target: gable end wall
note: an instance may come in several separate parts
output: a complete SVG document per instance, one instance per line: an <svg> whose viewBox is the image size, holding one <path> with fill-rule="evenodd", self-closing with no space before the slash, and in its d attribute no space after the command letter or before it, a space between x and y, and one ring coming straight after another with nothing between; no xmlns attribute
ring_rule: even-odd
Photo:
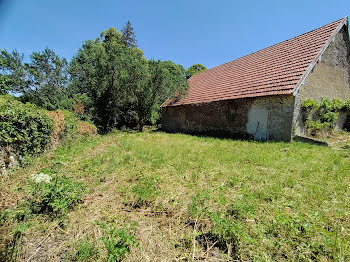
<svg viewBox="0 0 350 262"><path fill-rule="evenodd" d="M305 130L302 123L301 106L302 101L308 98L320 101L322 97L332 99L337 98L344 101L350 99L350 47L349 36L347 26L344 25L342 29L337 34L334 39L329 45L323 54L319 62L314 67L303 83L300 87L295 99L294 120L293 118L294 135L305 135Z"/></svg>

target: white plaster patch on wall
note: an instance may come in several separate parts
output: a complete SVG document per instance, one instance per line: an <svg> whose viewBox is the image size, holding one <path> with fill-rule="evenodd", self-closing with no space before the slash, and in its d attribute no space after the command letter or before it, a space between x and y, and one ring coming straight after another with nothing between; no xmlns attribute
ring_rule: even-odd
<svg viewBox="0 0 350 262"><path fill-rule="evenodd" d="M246 125L246 132L249 134L253 135L255 140L261 140L265 141L267 140L268 132L268 110L265 108L251 108L248 114L248 121Z"/></svg>

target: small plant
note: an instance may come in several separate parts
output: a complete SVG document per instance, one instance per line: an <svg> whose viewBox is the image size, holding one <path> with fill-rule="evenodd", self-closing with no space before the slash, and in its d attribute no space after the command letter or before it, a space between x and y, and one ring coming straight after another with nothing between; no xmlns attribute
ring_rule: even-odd
<svg viewBox="0 0 350 262"><path fill-rule="evenodd" d="M157 189L156 185L158 181L158 180L154 178L140 177L142 178L138 178L138 181L136 185L132 188L132 192L136 197L135 205L138 206L149 206L155 200L156 196L160 194L160 193Z"/></svg>
<svg viewBox="0 0 350 262"><path fill-rule="evenodd" d="M319 107L319 103L316 101L311 99L307 99L303 101L301 105L303 108L310 109L318 109Z"/></svg>
<svg viewBox="0 0 350 262"><path fill-rule="evenodd" d="M77 246L77 251L74 257L74 261L95 261L91 259L98 257L98 251L93 243L92 243L88 241L78 241Z"/></svg>
<svg viewBox="0 0 350 262"><path fill-rule="evenodd" d="M110 226L103 222L96 222L96 224L100 226L103 230L104 234L101 240L102 240L108 253L108 257L107 262L115 262L119 261L123 258L129 253L132 246L138 246L139 244L136 239L134 235L130 234L130 230L132 230L132 228L126 226L118 228L113 225Z"/></svg>
<svg viewBox="0 0 350 262"><path fill-rule="evenodd" d="M65 124L63 132L63 136L68 140L75 138L77 134L77 126L79 121L73 113L67 110L61 110L64 115L65 120Z"/></svg>
<svg viewBox="0 0 350 262"><path fill-rule="evenodd" d="M226 243L227 247L232 246L230 247L237 245L239 239L242 238L246 237L246 236L243 225L237 220L231 219L225 216L226 215L221 213L215 212L210 212L209 215L210 218L212 223L211 233L212 233L217 236L220 241Z"/></svg>
<svg viewBox="0 0 350 262"><path fill-rule="evenodd" d="M202 217L206 215L207 215L208 201L210 199L210 195L208 191L204 191L202 192L198 192L193 196L189 205L188 204L188 209L189 215L193 218Z"/></svg>
<svg viewBox="0 0 350 262"><path fill-rule="evenodd" d="M45 212L51 213L57 215L63 215L78 202L81 201L81 198L84 192L84 186L80 183L76 182L65 176L56 175L52 175L50 179L46 177L49 175L40 174L32 177L33 181L30 182L31 205L34 212L44 213Z"/></svg>

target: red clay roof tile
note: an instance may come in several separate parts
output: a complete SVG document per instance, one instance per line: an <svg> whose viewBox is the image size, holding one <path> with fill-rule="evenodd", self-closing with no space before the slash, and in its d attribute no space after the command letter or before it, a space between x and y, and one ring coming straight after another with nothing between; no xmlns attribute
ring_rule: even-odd
<svg viewBox="0 0 350 262"><path fill-rule="evenodd" d="M223 100L251 97L286 94L292 94L298 84L306 73L309 65L317 59L321 51L338 27L343 23L347 22L347 17L341 19L311 31L261 50L208 70L192 77L188 80L189 86L188 94L180 100L176 101L169 99L162 105L163 107L189 104L204 103Z"/></svg>

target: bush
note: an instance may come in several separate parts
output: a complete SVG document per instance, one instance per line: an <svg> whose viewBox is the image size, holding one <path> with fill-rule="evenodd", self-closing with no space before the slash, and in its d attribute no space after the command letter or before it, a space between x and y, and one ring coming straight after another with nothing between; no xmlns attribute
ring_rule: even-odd
<svg viewBox="0 0 350 262"><path fill-rule="evenodd" d="M82 134L95 135L97 131L96 126L79 120L76 114L67 110L47 111L29 103L25 104L8 95L0 96L0 173L6 173L6 169L10 169L18 164L23 164L26 157L30 155L42 152L46 149L54 149L63 139L70 140Z"/></svg>
<svg viewBox="0 0 350 262"><path fill-rule="evenodd" d="M37 213L48 213L53 214L58 216L66 214L67 211L80 201L83 194L85 190L84 186L80 183L72 180L66 176L54 175L39 174L32 176L32 180L34 180L30 182L30 192L31 200L30 200L33 211Z"/></svg>
<svg viewBox="0 0 350 262"><path fill-rule="evenodd" d="M303 101L301 105L303 108L312 109L318 109L319 107L319 105L317 101L311 99L307 99Z"/></svg>
<svg viewBox="0 0 350 262"><path fill-rule="evenodd" d="M28 103L24 104L8 96L0 96L0 147L10 147L23 156L34 153L38 153L43 151L45 147L50 141L50 136L53 131L53 120L46 115L45 111L40 109L33 105Z"/></svg>
<svg viewBox="0 0 350 262"><path fill-rule="evenodd" d="M334 129L339 116L339 113L341 110L350 112L350 101L343 102L338 99L333 99L332 101L326 98L322 98L320 103L316 101L311 99L307 99L302 102L301 106L304 111L303 117L305 126L308 130L309 129L317 131L326 130L331 131Z"/></svg>

